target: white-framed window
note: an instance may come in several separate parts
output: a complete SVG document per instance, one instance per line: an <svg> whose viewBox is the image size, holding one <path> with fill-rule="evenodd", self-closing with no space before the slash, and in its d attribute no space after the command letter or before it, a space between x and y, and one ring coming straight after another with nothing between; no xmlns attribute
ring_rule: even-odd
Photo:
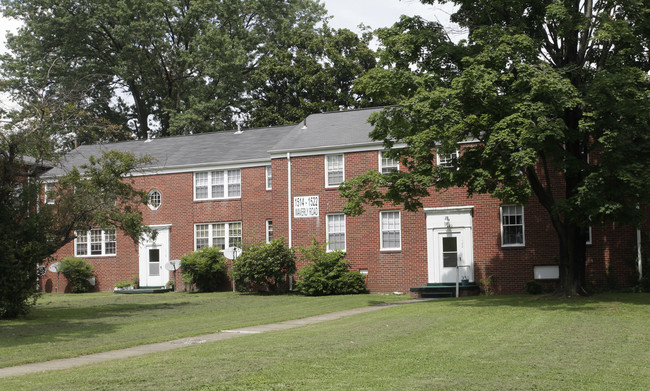
<svg viewBox="0 0 650 391"><path fill-rule="evenodd" d="M524 219L524 208L520 205L501 205L501 230L502 246L525 246Z"/></svg>
<svg viewBox="0 0 650 391"><path fill-rule="evenodd" d="M380 250L401 250L401 220L400 211L382 211L380 214L380 225L381 229Z"/></svg>
<svg viewBox="0 0 650 391"><path fill-rule="evenodd" d="M206 172L198 172L194 173L194 200L212 199L235 198L241 197L241 169L233 169L231 170L225 170Z"/></svg>
<svg viewBox="0 0 650 391"><path fill-rule="evenodd" d="M326 217L327 223L326 227L327 243L327 251L339 250L346 251L346 222L345 215L341 213L342 214L327 214Z"/></svg>
<svg viewBox="0 0 650 391"><path fill-rule="evenodd" d="M325 155L325 165L326 187L338 187L338 185L344 181L344 158L343 154L338 154L336 155Z"/></svg>
<svg viewBox="0 0 650 391"><path fill-rule="evenodd" d="M272 220L266 220L266 243L270 243L273 239L273 225Z"/></svg>
<svg viewBox="0 0 650 391"><path fill-rule="evenodd" d="M55 187L55 183L51 182L47 183L44 183L44 203L49 204L53 204L55 203L55 199L52 193L54 191Z"/></svg>
<svg viewBox="0 0 650 391"><path fill-rule="evenodd" d="M228 247L235 246L241 248L242 244L242 222L226 222L222 223L217 223L195 224L195 250L208 246L217 247L222 250Z"/></svg>
<svg viewBox="0 0 650 391"><path fill-rule="evenodd" d="M458 158L459 154L459 150L447 155L436 154L437 158L437 165L442 166L447 169L450 170L454 171L458 168L454 166L454 160Z"/></svg>
<svg viewBox="0 0 650 391"><path fill-rule="evenodd" d="M149 208L153 210L157 210L161 205L162 198L161 197L161 192L156 189L154 189L149 192L148 197L148 204Z"/></svg>
<svg viewBox="0 0 650 391"><path fill-rule="evenodd" d="M266 190L271 190L272 188L272 167L270 166L266 166L265 170L266 184Z"/></svg>
<svg viewBox="0 0 650 391"><path fill-rule="evenodd" d="M75 231L76 238L74 241L75 255L84 257L93 256L99 256L116 255L116 233L115 229L92 229L87 231Z"/></svg>
<svg viewBox="0 0 650 391"><path fill-rule="evenodd" d="M388 157L384 156L385 151L379 151L379 172L383 174L387 174L394 171L399 171L399 164L398 160Z"/></svg>

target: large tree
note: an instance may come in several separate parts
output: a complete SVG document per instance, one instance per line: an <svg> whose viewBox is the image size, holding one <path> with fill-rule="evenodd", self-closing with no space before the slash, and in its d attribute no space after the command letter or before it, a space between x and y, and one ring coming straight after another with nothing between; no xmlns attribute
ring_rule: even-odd
<svg viewBox="0 0 650 391"><path fill-rule="evenodd" d="M381 204L385 201L402 202L407 210L418 209L431 188L465 187L469 194L488 193L505 201L524 204L534 195L547 212L559 242L560 291L568 295L584 292L586 255L585 241L589 224L612 222L639 225L645 217L639 206L650 202L650 58L650 2L646 0L607 1L553 0L497 0L475 1L453 0L457 7L451 19L469 31L468 40L452 43L440 25L417 18L404 18L391 28L379 30L382 45L380 65L358 81L357 88L379 104L393 104L370 119L375 126L372 136L389 147L404 142L407 147L393 152L408 170L384 176L374 172L349 181L342 188L343 195L349 198L346 211L352 214L362 213L364 203ZM451 161L456 170L448 170L435 165L435 152L448 155L459 149L462 153ZM468 140L476 142L459 148L459 143Z"/></svg>
<svg viewBox="0 0 650 391"><path fill-rule="evenodd" d="M149 229L142 225L142 217L139 206L148 202L146 193L135 189L125 176L150 161L147 157L137 158L130 154L113 151L97 157L90 157L88 164L71 170L65 175L57 179L56 186L44 194L40 175L55 163L60 150L60 128L72 128L82 135L87 127L104 132L108 127L101 121L92 121L86 112L75 108L73 104L47 99L43 93L41 102L49 105L23 107L22 111L9 118L10 122L0 129L0 249L0 318L11 318L27 313L37 298L36 287L38 265L46 265L52 255L60 248L74 239L74 230L87 230L93 227L114 227L123 231L137 243L142 233L151 233ZM55 203L43 203L45 195Z"/></svg>
<svg viewBox="0 0 650 391"><path fill-rule="evenodd" d="M20 99L26 91L43 89L51 82L69 91L77 91L79 98L76 104L92 114L94 118L103 118L126 129L131 127L137 138L204 132L232 128L239 112L246 114L251 91L258 87L251 83L259 80L255 75L259 63L279 50L291 50L291 37L313 29L316 23L323 21L325 10L317 0L192 0L26 0L2 0L3 15L20 19L24 24L17 34L8 38L9 53L2 56L2 72L14 97Z"/></svg>
<svg viewBox="0 0 650 391"><path fill-rule="evenodd" d="M360 37L348 29L335 30L326 25L314 30L304 30L290 36L286 45L293 49L287 50L283 47L278 47L268 56L258 62L258 71L254 75L249 124L253 126L266 126L296 123L313 113L363 107L369 104L361 95L353 93L353 84L356 79L376 65L376 53L368 47L372 34L366 32Z"/></svg>

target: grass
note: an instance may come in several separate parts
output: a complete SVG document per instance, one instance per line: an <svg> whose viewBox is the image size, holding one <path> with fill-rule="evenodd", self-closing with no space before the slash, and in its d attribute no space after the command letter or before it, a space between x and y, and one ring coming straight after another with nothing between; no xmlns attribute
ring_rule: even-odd
<svg viewBox="0 0 650 391"><path fill-rule="evenodd" d="M77 389L108 390L123 388L148 390L509 390L650 390L650 294L627 295L604 295L586 299L561 300L528 296L500 296L453 299L405 305L296 329L259 334L179 349L162 354L149 355L72 369L5 379L0 379L0 389L61 390Z"/></svg>
<svg viewBox="0 0 650 391"><path fill-rule="evenodd" d="M10 321L0 321L0 367L4 367L59 358L70 357L215 332L222 330L294 319L384 302L404 299L404 297L381 295L360 295L321 297L306 297L295 295L250 295L224 292L204 294L188 293L175 293L140 295L119 295L111 293L100 293L69 295L46 294L38 302L36 307L27 317Z"/></svg>

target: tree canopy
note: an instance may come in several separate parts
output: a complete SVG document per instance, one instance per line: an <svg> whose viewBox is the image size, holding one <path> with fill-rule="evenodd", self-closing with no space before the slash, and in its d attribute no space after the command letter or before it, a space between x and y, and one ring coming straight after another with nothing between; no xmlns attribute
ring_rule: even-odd
<svg viewBox="0 0 650 391"><path fill-rule="evenodd" d="M354 79L375 63L365 42L347 30L335 31L322 24L326 20L324 7L316 0L288 0L278 1L256 0L155 0L82 0L2 0L4 15L22 20L24 24L18 33L8 38L9 53L2 56L1 70L8 90L20 104L34 99L32 92L46 88L74 92L75 104L95 118L104 118L107 122L122 127L112 135L121 139L196 133L235 128L237 121L246 125L271 125L294 122L316 110L352 105L350 90Z"/></svg>
<svg viewBox="0 0 650 391"><path fill-rule="evenodd" d="M38 265L46 265L56 251L75 238L75 230L87 230L98 227L120 229L137 243L142 233L151 233L150 229L142 225L142 217L139 206L147 203L148 199L146 192L136 190L125 176L151 160L147 157L137 158L130 154L112 151L96 157L90 157L88 164L72 169L65 175L56 179L56 185L45 195L40 176L56 162L56 133L68 121L79 130L82 125L79 119L84 118L86 114L75 114L72 106L66 104L66 112L58 112L56 107L30 107L29 111L40 115L7 124L0 132L0 249L0 318L11 318L27 313L37 297L35 286L37 279ZM86 126L102 128L103 124L88 122ZM45 197L56 201L52 203L43 203Z"/></svg>
<svg viewBox="0 0 650 391"><path fill-rule="evenodd" d="M560 248L560 282L562 293L571 294L583 292L585 280L585 240L589 224L614 221L637 226L645 217L638 205L650 202L650 59L650 2L643 0L620 1L539 0L533 1L475 1L453 0L458 7L451 19L469 31L468 39L457 43L451 42L440 25L417 18L405 18L390 28L378 30L381 43L379 65L359 80L355 87L376 104L393 104L370 119L375 126L372 137L391 147L400 142L407 146L391 152L408 170L383 176L375 172L347 181L342 188L342 194L348 198L346 213L361 214L364 203L399 202L411 211L421 207L421 198L429 194L429 188L466 187L469 194L488 193L507 202L526 203L534 195L546 210L557 235ZM453 171L436 165L436 152L448 157L459 149L461 154L451 160Z"/></svg>

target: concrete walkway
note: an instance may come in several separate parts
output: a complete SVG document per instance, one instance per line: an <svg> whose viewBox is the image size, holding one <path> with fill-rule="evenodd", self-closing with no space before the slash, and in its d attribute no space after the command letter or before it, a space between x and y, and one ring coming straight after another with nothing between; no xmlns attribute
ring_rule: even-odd
<svg viewBox="0 0 650 391"><path fill-rule="evenodd" d="M214 333L164 342L137 346L129 348L104 352L76 357L28 364L10 367L0 368L0 378L53 370L72 368L88 364L120 359L147 354L167 351L183 347L221 340L229 339L235 337L272 331L290 329L307 325L320 323L341 318L352 315L370 312L394 306L432 300L436 299L416 299L383 304L346 310L299 319L222 331Z"/></svg>

